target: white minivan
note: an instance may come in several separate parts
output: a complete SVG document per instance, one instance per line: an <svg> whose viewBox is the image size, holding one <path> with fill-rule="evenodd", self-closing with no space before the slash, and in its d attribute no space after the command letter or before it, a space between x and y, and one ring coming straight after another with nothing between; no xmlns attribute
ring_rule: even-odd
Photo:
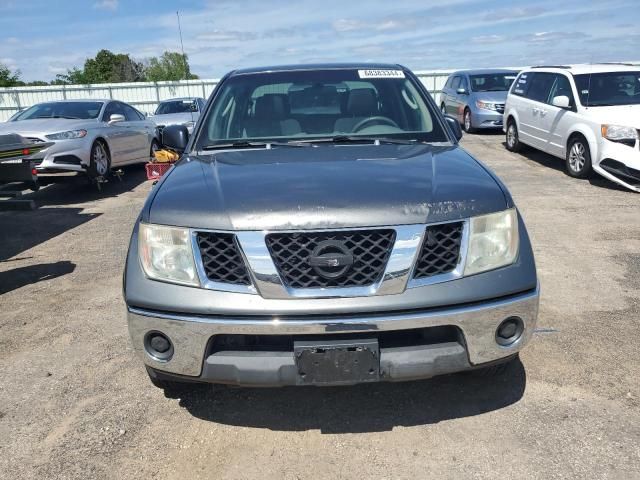
<svg viewBox="0 0 640 480"><path fill-rule="evenodd" d="M535 67L523 70L514 82L507 97L504 114L503 129L506 133L506 146L511 151L516 152L525 144L566 160L567 174L577 178L585 178L593 171L629 189L640 193L640 66L620 64L592 64L590 65Z"/></svg>

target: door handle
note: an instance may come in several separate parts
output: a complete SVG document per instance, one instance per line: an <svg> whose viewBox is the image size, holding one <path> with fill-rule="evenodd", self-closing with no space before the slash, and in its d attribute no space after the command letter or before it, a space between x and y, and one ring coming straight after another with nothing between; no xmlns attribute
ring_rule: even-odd
<svg viewBox="0 0 640 480"><path fill-rule="evenodd" d="M532 110L532 112L534 115L540 112L540 110L536 107L535 106Z"/></svg>
<svg viewBox="0 0 640 480"><path fill-rule="evenodd" d="M547 112L546 110L539 110L539 112L542 117L546 116Z"/></svg>

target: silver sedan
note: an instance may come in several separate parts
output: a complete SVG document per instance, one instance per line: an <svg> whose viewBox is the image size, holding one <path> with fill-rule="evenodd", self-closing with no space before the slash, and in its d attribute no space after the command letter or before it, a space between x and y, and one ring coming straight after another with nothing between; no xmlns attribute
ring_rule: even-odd
<svg viewBox="0 0 640 480"><path fill-rule="evenodd" d="M186 126L189 133L191 134L198 119L206 104L206 100L199 97L186 97L182 98L176 98L163 101L159 104L153 116L149 117L157 126L160 132L165 126L179 124Z"/></svg>
<svg viewBox="0 0 640 480"><path fill-rule="evenodd" d="M16 133L36 142L55 142L41 152L42 158L37 160L37 170L42 173L66 171L86 172L90 177L105 176L111 168L141 162L147 162L159 146L155 124L134 108L123 102L112 100L65 100L37 104L25 110L11 121L0 124L0 134Z"/></svg>

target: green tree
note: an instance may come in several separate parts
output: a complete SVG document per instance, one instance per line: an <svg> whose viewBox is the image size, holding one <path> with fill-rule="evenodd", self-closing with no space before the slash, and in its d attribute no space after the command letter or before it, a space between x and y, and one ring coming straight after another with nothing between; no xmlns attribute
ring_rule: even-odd
<svg viewBox="0 0 640 480"><path fill-rule="evenodd" d="M94 58L88 58L85 62L83 70L77 67L68 70L67 74L61 75L57 75L56 81L60 83L77 84L104 83L133 82L144 80L143 73L144 73L143 64L134 60L127 54L117 54L105 49L98 52Z"/></svg>
<svg viewBox="0 0 640 480"><path fill-rule="evenodd" d="M148 60L144 70L144 76L147 81L174 81L188 79L199 79L197 75L191 73L187 55L176 52L165 51L160 57L153 57Z"/></svg>
<svg viewBox="0 0 640 480"><path fill-rule="evenodd" d="M85 75L84 70L78 68L78 67L74 67L66 72L68 74L57 74L55 80L51 83L58 84L86 84L90 83Z"/></svg>
<svg viewBox="0 0 640 480"><path fill-rule="evenodd" d="M9 87L22 85L24 84L20 79L21 74L19 70L13 71L12 72L10 68L3 64L0 64L0 87Z"/></svg>

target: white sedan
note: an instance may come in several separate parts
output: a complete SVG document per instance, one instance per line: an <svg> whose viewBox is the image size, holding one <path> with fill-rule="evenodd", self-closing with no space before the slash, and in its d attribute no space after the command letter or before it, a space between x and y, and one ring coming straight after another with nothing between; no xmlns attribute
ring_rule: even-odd
<svg viewBox="0 0 640 480"><path fill-rule="evenodd" d="M41 152L42 157L36 161L36 169L41 173L51 173L65 171L85 172L92 178L107 175L111 168L141 162L147 162L159 146L155 123L149 120L140 112L126 103L113 100L64 100L37 104L25 110L8 122L0 124L0 134L15 133L36 142L55 142Z"/></svg>

